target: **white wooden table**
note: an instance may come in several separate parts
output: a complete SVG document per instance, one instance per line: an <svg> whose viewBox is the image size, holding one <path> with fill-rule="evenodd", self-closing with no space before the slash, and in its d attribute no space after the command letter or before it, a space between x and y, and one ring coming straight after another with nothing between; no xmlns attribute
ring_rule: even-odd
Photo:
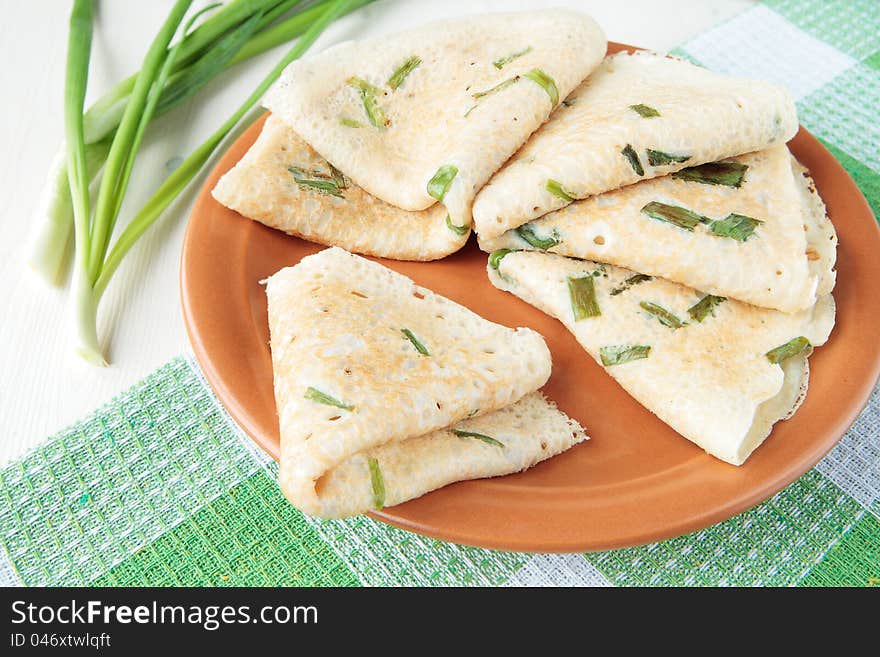
<svg viewBox="0 0 880 657"><path fill-rule="evenodd" d="M189 209L205 176L200 176L140 242L120 269L104 298L98 324L112 366L101 369L84 364L70 355L65 294L47 287L24 267L23 257L33 212L48 166L62 138L62 99L69 2L65 0L0 0L0 89L4 89L0 113L0 310L0 465L78 419L189 347L179 308L178 260ZM750 0L383 0L339 21L316 43L315 50L344 39L385 33L434 19L491 11L562 6L584 9L598 20L610 39L665 51L746 8ZM261 79L286 47L280 48L224 74L187 103L154 123L139 157L119 223L125 222L144 202L167 173L168 163L190 152L216 129ZM96 98L114 83L136 70L173 0L100 0L92 58L89 99Z"/></svg>

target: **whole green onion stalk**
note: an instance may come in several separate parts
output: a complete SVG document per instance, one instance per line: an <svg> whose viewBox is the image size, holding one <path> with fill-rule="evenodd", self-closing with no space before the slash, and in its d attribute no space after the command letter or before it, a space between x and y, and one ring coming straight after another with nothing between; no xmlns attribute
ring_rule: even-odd
<svg viewBox="0 0 880 657"><path fill-rule="evenodd" d="M198 173L217 147L248 111L255 105L290 62L301 56L314 42L331 22L352 9L359 0L334 0L325 5L322 11L292 48L234 113L167 178L121 233L105 258L102 252L109 240L118 210L118 202L108 191L102 206L100 190L95 222L91 227L91 237L87 232L80 235L80 223L88 230L88 205L80 215L85 221L77 221L76 267L77 353L93 364L105 364L97 339L96 320L98 304L119 264L135 243ZM149 52L139 77L148 75L155 86L174 64L166 65L168 57L179 57L180 53L161 48L161 42L171 41L166 31L175 20L178 24L183 15L178 11L190 1L179 0ZM125 150L111 148L102 184L124 192L126 176ZM136 150L139 125L131 128L125 112L114 137L114 146L118 141ZM158 92L142 94L144 84L135 83L128 107L138 107L149 113L151 101L156 101ZM82 127L82 97L79 97L79 133L69 129L67 138L79 151L85 148ZM70 186L80 197L84 180L87 200L88 183L84 174L78 179L79 187ZM85 171L84 154L77 162L78 171ZM75 218L83 201L74 197ZM165 53L164 57L151 57L160 50ZM76 115L76 104L69 108L70 113ZM77 7L86 0L77 0ZM122 162L114 161L117 156ZM88 56L86 52L86 73Z"/></svg>
<svg viewBox="0 0 880 657"><path fill-rule="evenodd" d="M153 117L158 116L190 97L219 73L300 36L331 6L334 0L321 0L304 7L303 0L232 0L214 12L191 33L185 33L175 47L179 50L170 65ZM60 285L64 280L70 258L74 228L73 205L68 184L67 148L63 143L49 170L46 182L34 215L34 232L26 259L30 267L49 284ZM108 155L109 145L124 115L138 78L137 73L119 83L90 107L83 118L83 129L87 163L87 179L90 183L97 178ZM374 0L356 0L344 11L347 13ZM277 20L293 10L293 15Z"/></svg>

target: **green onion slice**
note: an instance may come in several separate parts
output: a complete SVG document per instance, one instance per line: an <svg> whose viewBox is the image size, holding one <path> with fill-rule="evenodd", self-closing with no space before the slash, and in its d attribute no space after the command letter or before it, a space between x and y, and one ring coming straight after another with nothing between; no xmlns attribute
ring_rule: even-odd
<svg viewBox="0 0 880 657"><path fill-rule="evenodd" d="M384 479L377 459L373 458L368 458L368 464L373 495L373 505L376 510L380 510L384 507L386 494L385 489Z"/></svg>
<svg viewBox="0 0 880 657"><path fill-rule="evenodd" d="M442 202L448 189L458 172L458 168L453 165L443 165L437 171L427 184L427 193L437 200Z"/></svg>
<svg viewBox="0 0 880 657"><path fill-rule="evenodd" d="M336 407L345 410L350 411L354 410L354 406L345 403L313 387L308 387L304 395L304 398L314 402Z"/></svg>
<svg viewBox="0 0 880 657"><path fill-rule="evenodd" d="M491 268L497 271L499 268L501 260L507 255L513 251L509 249L500 249L491 253L488 260L489 264Z"/></svg>
<svg viewBox="0 0 880 657"><path fill-rule="evenodd" d="M577 199L563 188L561 183L552 179L548 179L545 186L547 191L561 199L567 203L571 203Z"/></svg>
<svg viewBox="0 0 880 657"><path fill-rule="evenodd" d="M647 358L652 347L645 345L614 345L600 348L600 355L602 363L606 367L623 364L628 362Z"/></svg>
<svg viewBox="0 0 880 657"><path fill-rule="evenodd" d="M445 219L447 228L456 234L460 236L464 236L470 232L470 226L458 226L452 223L451 218L449 214L447 214Z"/></svg>
<svg viewBox="0 0 880 657"><path fill-rule="evenodd" d="M674 314L661 306L652 302L641 301L639 305L644 310L659 320L661 324L673 329L677 329L687 325Z"/></svg>
<svg viewBox="0 0 880 657"><path fill-rule="evenodd" d="M713 185L720 185L738 188L742 185L748 166L737 162L723 162L713 162L683 169L672 174L673 178L687 181Z"/></svg>
<svg viewBox="0 0 880 657"><path fill-rule="evenodd" d="M650 106L643 104L635 104L628 107L637 113L643 118L652 118L660 116L660 112L654 108Z"/></svg>
<svg viewBox="0 0 880 657"><path fill-rule="evenodd" d="M422 342L414 335L412 331L407 328L401 328L401 332L412 344L415 349L421 354L427 356L431 356L428 350Z"/></svg>
<svg viewBox="0 0 880 657"><path fill-rule="evenodd" d="M631 145L628 143L620 153L626 158L637 175L642 176L644 175L644 169L638 155Z"/></svg>
<svg viewBox="0 0 880 657"><path fill-rule="evenodd" d="M711 222L709 226L709 231L718 236L731 238L744 243L753 233L756 227L763 222L759 220L743 215L732 213L724 219Z"/></svg>
<svg viewBox="0 0 880 657"><path fill-rule="evenodd" d="M506 447L503 443L487 435L475 432L453 429L453 433L460 438L474 438L488 444L502 448Z"/></svg>
<svg viewBox="0 0 880 657"><path fill-rule="evenodd" d="M520 51L516 52L504 57L498 59L493 62L493 64L496 68L500 70L506 65L519 58L531 52L533 49L530 45L528 47Z"/></svg>
<svg viewBox="0 0 880 657"><path fill-rule="evenodd" d="M687 310L689 316L696 322L701 322L708 316L715 316L715 309L718 305L726 300L726 298L709 294L705 296Z"/></svg>
<svg viewBox="0 0 880 657"><path fill-rule="evenodd" d="M686 162L692 157L688 155L675 155L651 149L646 149L650 166L660 166Z"/></svg>
<svg viewBox="0 0 880 657"><path fill-rule="evenodd" d="M666 204L654 201L647 204L642 208L642 212L652 218L669 223L692 232L695 226L701 223L706 223L710 221L705 217L685 208Z"/></svg>
<svg viewBox="0 0 880 657"><path fill-rule="evenodd" d="M295 167L288 167L288 171L293 175L295 183L302 189L312 190L331 195L338 198L344 198L342 191L345 187L344 179L338 171L332 172L329 176L317 171L304 171Z"/></svg>
<svg viewBox="0 0 880 657"><path fill-rule="evenodd" d="M364 127L364 124L356 120L345 117L341 117L339 120L340 124L346 127L355 128L359 128Z"/></svg>
<svg viewBox="0 0 880 657"><path fill-rule="evenodd" d="M390 123L378 101L378 96L382 95L382 90L361 78L353 77L348 80L348 84L359 91L367 117L373 126L380 129L385 129Z"/></svg>
<svg viewBox="0 0 880 657"><path fill-rule="evenodd" d="M652 277L644 274L636 274L625 279L619 286L612 289L610 293L611 296L616 296L627 290L634 285L651 280L652 280Z"/></svg>
<svg viewBox="0 0 880 657"><path fill-rule="evenodd" d="M557 86L553 78L540 69L536 68L524 74L523 77L531 80L543 88L549 97L552 107L556 107L559 101L559 95Z"/></svg>
<svg viewBox="0 0 880 657"><path fill-rule="evenodd" d="M768 360L772 363L777 364L804 351L813 348L807 337L800 336L791 340L786 343L775 348L769 351L765 354Z"/></svg>
<svg viewBox="0 0 880 657"><path fill-rule="evenodd" d="M532 226L527 223L514 229L517 235L533 247L542 250L546 250L561 243L556 234L548 237L541 238L536 235Z"/></svg>
<svg viewBox="0 0 880 657"><path fill-rule="evenodd" d="M399 88L414 69L418 67L422 62L420 57L413 55L404 62L391 76L386 83L390 89L395 90Z"/></svg>
<svg viewBox="0 0 880 657"><path fill-rule="evenodd" d="M591 274L583 277L568 277L567 280L570 301L575 321L580 321L586 318L601 316L601 311L596 296L594 278Z"/></svg>
<svg viewBox="0 0 880 657"><path fill-rule="evenodd" d="M520 78L518 75L505 80L484 91L471 94L475 101L498 92L518 82Z"/></svg>

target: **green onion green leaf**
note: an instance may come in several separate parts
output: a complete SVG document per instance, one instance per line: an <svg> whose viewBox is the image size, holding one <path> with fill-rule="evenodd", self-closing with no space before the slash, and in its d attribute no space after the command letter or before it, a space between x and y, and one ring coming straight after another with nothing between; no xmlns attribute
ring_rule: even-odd
<svg viewBox="0 0 880 657"><path fill-rule="evenodd" d="M812 348L811 344L807 338L801 336L791 340L786 343L775 348L769 351L765 354L768 360L772 363L777 364L804 351Z"/></svg>
<svg viewBox="0 0 880 657"><path fill-rule="evenodd" d="M643 118L652 118L660 116L660 112L654 108L644 104L637 104L633 105L630 105L629 108L636 112Z"/></svg>
<svg viewBox="0 0 880 657"><path fill-rule="evenodd" d="M378 98L382 93L381 89L360 78L353 77L348 80L348 84L358 90L363 103L364 109L368 119L373 126L380 129L385 129L390 123L378 102Z"/></svg>
<svg viewBox="0 0 880 657"><path fill-rule="evenodd" d="M516 83L521 79L518 75L505 80L484 91L474 93L472 96L475 100L478 100L498 92ZM470 112L472 109L467 112Z"/></svg>
<svg viewBox="0 0 880 657"><path fill-rule="evenodd" d="M506 65L519 58L529 53L533 50L531 46L529 46L522 50L509 55L505 57L500 58L494 61L493 64L496 68L500 70Z"/></svg>
<svg viewBox="0 0 880 657"><path fill-rule="evenodd" d="M644 310L659 320L661 324L673 329L679 329L687 324L681 320L671 312L655 303L643 301L639 305Z"/></svg>
<svg viewBox="0 0 880 657"><path fill-rule="evenodd" d="M651 166L662 166L685 162L692 158L688 155L675 155L651 149L647 149L648 161Z"/></svg>
<svg viewBox="0 0 880 657"><path fill-rule="evenodd" d="M580 321L586 318L601 316L601 313L596 296L594 278L591 274L583 277L568 277L567 280L570 301L575 321Z"/></svg>
<svg viewBox="0 0 880 657"><path fill-rule="evenodd" d="M546 250L561 243L557 235L541 238L536 235L532 226L528 224L525 224L516 228L515 231L519 237L528 243L532 247L542 250Z"/></svg>
<svg viewBox="0 0 880 657"><path fill-rule="evenodd" d="M687 181L713 185L720 185L739 188L742 184L748 165L735 162L727 162L723 161L708 163L683 169L672 174L673 178Z"/></svg>
<svg viewBox="0 0 880 657"><path fill-rule="evenodd" d="M677 206L670 205L654 201L647 204L642 208L642 212L652 218L669 223L692 232L695 226L701 223L706 223L710 220L688 209Z"/></svg>
<svg viewBox="0 0 880 657"><path fill-rule="evenodd" d="M732 213L723 220L712 221L709 227L709 231L718 236L731 238L744 243L753 233L756 227L763 222L759 220L743 215Z"/></svg>
<svg viewBox="0 0 880 657"><path fill-rule="evenodd" d="M614 296L618 295L627 290L634 285L651 280L652 280L652 277L644 274L636 274L629 277L623 281L623 283L611 290L610 295Z"/></svg>
<svg viewBox="0 0 880 657"><path fill-rule="evenodd" d="M621 152L621 153L627 160L637 175L642 176L644 175L644 169L638 155L631 145L627 144Z"/></svg>
<svg viewBox="0 0 880 657"><path fill-rule="evenodd" d="M456 234L460 236L464 236L470 232L470 226L458 226L452 223L451 218L449 214L447 214L445 219L447 228Z"/></svg>
<svg viewBox="0 0 880 657"><path fill-rule="evenodd" d="M621 364L636 360L648 358L651 348L650 346L642 345L614 345L600 348L600 357L603 365L607 367Z"/></svg>
<svg viewBox="0 0 880 657"><path fill-rule="evenodd" d="M345 117L341 117L339 120L340 124L346 127L355 128L360 128L364 127L364 124L356 120Z"/></svg>
<svg viewBox="0 0 880 657"><path fill-rule="evenodd" d="M331 396L324 393L317 389L309 386L304 394L304 398L314 402L339 408L345 410L350 411L354 410L355 407L338 400Z"/></svg>
<svg viewBox="0 0 880 657"><path fill-rule="evenodd" d="M407 59L392 75L388 80L386 84L390 89L395 90L401 86L410 73L422 63L422 61L420 57L414 55Z"/></svg>
<svg viewBox="0 0 880 657"><path fill-rule="evenodd" d="M288 171L293 175L295 182L300 189L310 190L340 198L344 198L342 191L345 187L344 179L339 176L332 174L328 176L317 171L311 171L307 172L295 167L288 167Z"/></svg>
<svg viewBox="0 0 880 657"><path fill-rule="evenodd" d="M561 183L552 179L548 179L545 186L547 191L561 199L567 203L571 203L577 199L563 188Z"/></svg>
<svg viewBox="0 0 880 657"><path fill-rule="evenodd" d="M523 74L523 77L531 80L543 88L547 94L551 102L551 106L555 108L559 101L559 96L558 89L555 82L552 77L547 74L542 70L537 68Z"/></svg>
<svg viewBox="0 0 880 657"><path fill-rule="evenodd" d="M373 495L373 506L375 510L382 510L384 506L386 494L384 480L377 458L368 458L368 465L370 473L371 484Z"/></svg>
<svg viewBox="0 0 880 657"><path fill-rule="evenodd" d="M443 165L437 171L427 184L427 193L437 200L442 202L448 189L458 172L458 168L453 165Z"/></svg>
<svg viewBox="0 0 880 657"><path fill-rule="evenodd" d="M501 442L487 435L475 432L453 429L453 433L460 438L473 438L494 446L502 448L506 446Z"/></svg>
<svg viewBox="0 0 880 657"><path fill-rule="evenodd" d="M507 255L512 252L510 249L500 249L491 253L488 260L489 264L491 268L497 271L499 267L501 260Z"/></svg>
<svg viewBox="0 0 880 657"><path fill-rule="evenodd" d="M715 308L727 299L723 297L711 295L706 295L687 310L689 316L696 322L702 322L708 316L715 316Z"/></svg>
<svg viewBox="0 0 880 657"><path fill-rule="evenodd" d="M431 355L428 350L425 346L413 333L413 332L406 328L402 328L401 332L412 344L415 349L421 354L427 356Z"/></svg>

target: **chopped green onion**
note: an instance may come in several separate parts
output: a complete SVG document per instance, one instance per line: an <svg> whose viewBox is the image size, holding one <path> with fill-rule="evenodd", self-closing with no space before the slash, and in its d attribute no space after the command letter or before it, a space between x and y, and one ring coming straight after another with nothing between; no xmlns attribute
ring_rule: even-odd
<svg viewBox="0 0 880 657"><path fill-rule="evenodd" d="M458 226L452 223L451 217L448 213L445 220L447 228L456 234L460 236L464 236L470 232L470 226Z"/></svg>
<svg viewBox="0 0 880 657"><path fill-rule="evenodd" d="M497 271L499 268L501 260L507 255L513 251L509 249L498 249L500 250L493 251L490 255L488 261L491 268Z"/></svg>
<svg viewBox="0 0 880 657"><path fill-rule="evenodd" d="M414 55L407 59L392 75L388 80L386 84L390 89L395 90L400 87L413 70L419 66L422 62L421 58Z"/></svg>
<svg viewBox="0 0 880 657"><path fill-rule="evenodd" d="M464 113L463 118L467 118L478 106L478 104L474 104Z"/></svg>
<svg viewBox="0 0 880 657"><path fill-rule="evenodd" d="M304 394L304 398L314 402L339 408L345 410L350 411L354 410L354 406L345 403L313 387L308 387Z"/></svg>
<svg viewBox="0 0 880 657"><path fill-rule="evenodd" d="M551 107L555 108L559 101L559 95L557 86L553 78L540 69L536 68L524 74L523 77L531 80L542 87L547 94L551 102Z"/></svg>
<svg viewBox="0 0 880 657"><path fill-rule="evenodd" d="M341 117L339 120L340 124L346 127L355 128L360 128L364 127L364 124L356 120L345 117Z"/></svg>
<svg viewBox="0 0 880 657"><path fill-rule="evenodd" d="M404 336L410 341L415 349L421 354L427 356L431 355L428 350L424 345L410 330L406 328L402 328L401 331Z"/></svg>
<svg viewBox="0 0 880 657"><path fill-rule="evenodd" d="M300 189L311 190L330 195L339 198L345 198L341 190L345 188L344 180L341 181L339 177L335 175L328 176L317 171L304 171L295 167L288 167L288 171L293 175L295 182Z"/></svg>
<svg viewBox="0 0 880 657"><path fill-rule="evenodd" d="M763 222L759 220L743 215L732 213L723 220L712 221L709 225L709 231L718 236L731 238L744 243L753 233L756 227Z"/></svg>
<svg viewBox="0 0 880 657"><path fill-rule="evenodd" d="M373 505L376 510L382 510L384 506L386 494L384 480L377 458L368 458L368 465L370 473L371 484L373 495Z"/></svg>
<svg viewBox="0 0 880 657"><path fill-rule="evenodd" d="M606 367L623 364L628 362L647 358L652 347L644 345L615 345L600 348L600 357L603 364Z"/></svg>
<svg viewBox="0 0 880 657"><path fill-rule="evenodd" d="M631 145L627 144L621 152L621 153L627 160L637 175L642 176L644 175L644 169L638 155Z"/></svg>
<svg viewBox="0 0 880 657"><path fill-rule="evenodd" d="M531 52L533 49L530 45L524 49L520 51L516 52L504 57L498 59L493 62L493 64L496 68L500 70L506 65L519 58Z"/></svg>
<svg viewBox="0 0 880 657"><path fill-rule="evenodd" d="M574 321L580 321L586 318L601 316L601 312L597 300L593 275L588 275L581 277L568 277L567 282L571 306L573 311Z"/></svg>
<svg viewBox="0 0 880 657"><path fill-rule="evenodd" d="M474 93L472 96L475 100L478 100L498 92L518 82L520 78L518 75L505 80L484 91Z"/></svg>
<svg viewBox="0 0 880 657"><path fill-rule="evenodd" d="M710 294L705 296L687 310L688 314L694 321L701 322L708 316L715 316L715 308L727 298L716 296Z"/></svg>
<svg viewBox="0 0 880 657"><path fill-rule="evenodd" d="M460 438L473 438L494 446L502 448L506 446L501 442L487 435L475 432L453 429L453 433Z"/></svg>
<svg viewBox="0 0 880 657"><path fill-rule="evenodd" d="M385 114L383 108L379 105L377 97L382 94L382 90L363 79L357 77L353 77L348 80L348 84L358 91L363 104L365 113L371 124L375 127L381 129L385 129L390 123Z"/></svg>
<svg viewBox="0 0 880 657"><path fill-rule="evenodd" d="M634 285L651 280L652 280L652 277L644 274L636 274L624 280L622 284L612 289L610 293L611 296L616 296L627 290Z"/></svg>
<svg viewBox="0 0 880 657"><path fill-rule="evenodd" d="M427 184L427 193L437 200L442 202L449 188L458 172L458 168L453 165L443 165L437 171Z"/></svg>
<svg viewBox="0 0 880 657"><path fill-rule="evenodd" d="M804 351L812 348L811 344L807 338L801 336L791 340L786 343L775 348L769 351L765 354L768 360L772 363L777 364Z"/></svg>
<svg viewBox="0 0 880 657"><path fill-rule="evenodd" d="M636 112L643 118L652 118L660 116L660 112L654 108L644 104L637 104L633 105L630 105L629 108Z"/></svg>
<svg viewBox="0 0 880 657"><path fill-rule="evenodd" d="M692 158L688 155L675 155L651 149L647 149L648 161L651 166L659 166L668 165L685 162Z"/></svg>
<svg viewBox="0 0 880 657"><path fill-rule="evenodd" d="M669 223L692 232L697 224L709 222L708 219L685 208L666 204L654 201L647 204L642 208L642 212L652 218Z"/></svg>
<svg viewBox="0 0 880 657"><path fill-rule="evenodd" d="M748 166L737 162L728 162L723 161L708 163L683 169L672 174L673 178L694 182L713 185L721 185L738 188L742 185Z"/></svg>
<svg viewBox="0 0 880 657"><path fill-rule="evenodd" d="M552 236L541 238L536 235L532 226L527 223L514 229L517 235L531 246L541 250L546 250L561 243L555 231Z"/></svg>
<svg viewBox="0 0 880 657"><path fill-rule="evenodd" d="M546 183L545 188L547 191L561 199L567 203L571 203L577 199L574 196L565 190L561 183L552 179L548 179Z"/></svg>
<svg viewBox="0 0 880 657"><path fill-rule="evenodd" d="M687 324L681 320L671 312L655 303L643 301L638 305L644 310L659 320L661 324L673 329L679 329Z"/></svg>

